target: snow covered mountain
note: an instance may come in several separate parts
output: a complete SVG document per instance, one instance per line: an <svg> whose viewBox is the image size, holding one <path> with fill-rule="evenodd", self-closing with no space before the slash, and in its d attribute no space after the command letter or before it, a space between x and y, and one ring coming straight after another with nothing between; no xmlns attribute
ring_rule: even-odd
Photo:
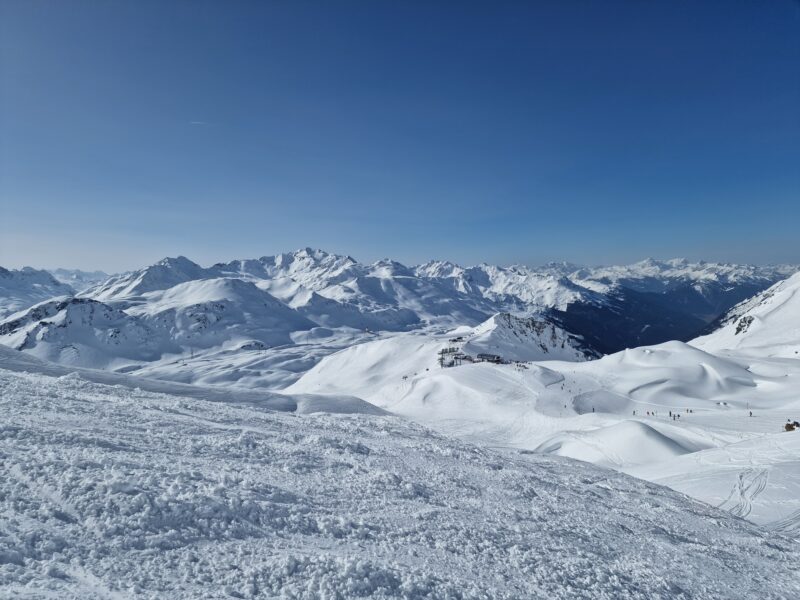
<svg viewBox="0 0 800 600"><path fill-rule="evenodd" d="M762 284L776 278L783 278L797 271L797 267L789 265L760 266L710 262L702 261L694 263L681 258L664 261L649 258L629 265L587 268L577 268L568 275L572 280L603 289L599 286L620 285L644 292L661 292L670 290L688 283L701 292L709 286L718 285L732 286L746 284Z"/></svg>
<svg viewBox="0 0 800 600"><path fill-rule="evenodd" d="M466 341L461 348L462 352L472 356L483 354L493 354L512 361L556 360L581 361L596 355L579 339L549 321L536 318L521 318L505 313L498 313L463 336Z"/></svg>
<svg viewBox="0 0 800 600"><path fill-rule="evenodd" d="M187 281L168 288L144 293L134 299L127 308L126 313L154 326L168 329L172 339L179 343L198 348L204 348L253 340L260 342L266 347L292 343L290 332L310 330L317 325L251 282L238 279L217 278Z"/></svg>
<svg viewBox="0 0 800 600"><path fill-rule="evenodd" d="M176 258L166 258L155 264L134 272L113 276L104 282L85 291L82 295L101 301L108 301L133 298L147 292L167 289L178 284L208 277L207 270L186 258L180 256Z"/></svg>
<svg viewBox="0 0 800 600"><path fill-rule="evenodd" d="M0 319L39 302L50 299L54 297L74 294L73 290L69 285L59 282L49 272L28 267L18 270L10 270L0 267Z"/></svg>
<svg viewBox="0 0 800 600"><path fill-rule="evenodd" d="M17 272L1 305L8 312L0 341L50 359L89 366L119 369L188 382L286 386L326 355L375 335L477 326L498 313L507 313L506 326L486 333L482 348L488 352L504 335L515 345L525 325L512 319L535 319L526 325L536 338L552 337L544 346L553 358L612 353L622 348L693 338L707 325L707 318L721 313L752 291L761 291L789 269L650 260L624 267L590 269L557 262L536 269L522 266L498 267L484 264L467 268L441 261L410 268L388 258L364 265L349 257L306 248L295 252L203 267L184 257L168 258L146 268L112 277L79 293L78 298L98 301L102 306L72 303L64 310L93 312L73 318L47 313L44 324L33 323L41 308L26 316L9 314L54 297L74 293L44 272ZM510 358L549 358L505 349L499 353ZM147 332L149 344L139 344L141 332Z"/></svg>
<svg viewBox="0 0 800 600"><path fill-rule="evenodd" d="M523 266L500 267L484 264L468 268L463 268L452 263L432 261L413 269L418 276L434 281L442 281L453 291L467 296L489 300L498 308L524 312L549 308L563 309L573 302L602 303L602 295L573 282L562 271L548 267L533 269Z"/></svg>
<svg viewBox="0 0 800 600"><path fill-rule="evenodd" d="M716 323L712 332L692 341L693 345L708 351L717 352L727 350L734 350L751 355L796 358L800 355L800 273L778 283L761 293L735 306Z"/></svg>
<svg viewBox="0 0 800 600"><path fill-rule="evenodd" d="M692 264L684 259L661 261L648 259L632 265L578 269L567 276L576 284L602 293L605 301L591 303L580 299L563 308L556 307L547 313L562 326L581 335L599 352L608 353L642 345L655 344L674 339L687 341L695 337L715 319L739 302L763 290L797 270L795 266L771 266L763 267L701 262Z"/></svg>
<svg viewBox="0 0 800 600"><path fill-rule="evenodd" d="M77 292L82 291L90 287L93 287L109 279L110 275L102 271L86 271L75 269L69 269L58 268L47 270L57 281L68 285Z"/></svg>
<svg viewBox="0 0 800 600"><path fill-rule="evenodd" d="M249 281L219 278L185 282L166 289L147 292L131 298L129 303L108 304L84 297L66 297L42 303L13 315L0 324L0 342L42 358L68 364L99 368L132 369L168 356L220 348L249 348L260 350L273 346L292 343L291 332L310 330L316 325Z"/></svg>
<svg viewBox="0 0 800 600"><path fill-rule="evenodd" d="M463 364L479 370L488 365L473 364L483 354L496 355L502 361L557 360L582 361L594 356L578 339L548 322L535 319L521 319L501 312L475 328L461 328L445 333L408 333L364 343L344 349L323 359L286 391L309 393L343 393L361 397L379 406L395 410L408 399L422 398L421 402L438 397L438 393L458 395L465 388L459 383L452 386L448 382L458 382L469 370L462 367L452 369L442 368L442 364L452 362L454 356L461 356ZM439 385L439 379L448 380ZM466 394L459 401L470 395Z"/></svg>
<svg viewBox="0 0 800 600"><path fill-rule="evenodd" d="M234 278L253 282L319 324L330 327L354 327L363 329L406 330L431 322L455 324L480 322L488 315L474 306L475 302L453 296L432 282L415 277L405 266L389 261L379 261L370 265L357 264L352 258L329 254L318 250L304 249L293 253L257 259L220 263L206 269L183 257L164 260L150 267L116 277L82 294L105 302L135 299L143 293L167 289L180 283L209 278ZM490 305L483 303L488 312Z"/></svg>
<svg viewBox="0 0 800 600"><path fill-rule="evenodd" d="M164 353L178 353L180 349L165 327L154 327L118 309L91 299L66 296L40 303L11 316L0 324L0 343L44 359L65 364L101 368L112 368L128 364L132 361L151 361L159 359Z"/></svg>
<svg viewBox="0 0 800 600"><path fill-rule="evenodd" d="M235 393L225 402L220 393L166 383L162 394L121 375L83 371L74 374L0 348L0 408L4 416L0 468L0 595L23 598L278 598L498 598L764 598L770 600L800 595L796 572L800 549L793 541L665 488L604 469L558 457L500 452L442 436L400 418L376 414L323 414L284 414L273 403L241 402Z"/></svg>
<svg viewBox="0 0 800 600"><path fill-rule="evenodd" d="M684 339L740 301L764 289L796 270L796 266L763 267L714 263L691 263L685 260L657 261L650 259L628 266L584 268L566 263L552 263L539 268L521 266L499 267L484 264L466 268L448 262L434 261L412 268L387 259L370 264L359 264L355 259L308 248L291 253L217 264L205 269L185 258L169 259L140 271L116 277L85 294L102 301L118 299L196 279L222 277L250 280L317 322L330 327L364 325L367 329L402 330L429 324L450 325L477 324L498 311L525 316L555 310L563 321L587 330L587 323L569 317L584 310L605 310L607 316L624 311L632 314L630 328L650 326L655 337L644 342L658 342L674 338ZM654 322L666 306L687 325L659 331ZM625 311L629 303L634 309Z"/></svg>

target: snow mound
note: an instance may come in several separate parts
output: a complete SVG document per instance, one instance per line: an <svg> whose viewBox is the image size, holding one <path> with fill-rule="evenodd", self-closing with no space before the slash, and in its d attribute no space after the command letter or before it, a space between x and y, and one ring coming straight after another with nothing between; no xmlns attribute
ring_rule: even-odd
<svg viewBox="0 0 800 600"><path fill-rule="evenodd" d="M288 388L286 392L341 393L356 395L382 406L381 399L388 401L393 397L395 386L431 369L438 369L437 353L448 345L447 338L415 334L403 334L355 345L335 353L323 359L297 382Z"/></svg>
<svg viewBox="0 0 800 600"><path fill-rule="evenodd" d="M8 597L109 598L133 597L184 598L499 598L651 597L786 598L800 594L795 572L800 556L798 544L658 486L586 464L545 456L510 456L449 439L393 417L358 415L295 416L266 411L256 406L203 401L93 383L80 378L58 378L0 370L0 409L6 417L0 427L0 513L0 588Z"/></svg>
<svg viewBox="0 0 800 600"><path fill-rule="evenodd" d="M642 404L651 404L664 407L684 407L689 401L696 405L697 401L709 406L722 398L733 401L753 395L757 377L744 366L734 361L715 356L685 343L674 341L654 346L631 349L601 358L590 370L598 375L613 374L613 390Z"/></svg>
<svg viewBox="0 0 800 600"><path fill-rule="evenodd" d="M568 457L609 467L633 466L658 462L714 446L699 436L690 436L685 432L665 424L656 425L632 420L628 420L610 426L584 432L566 432L556 435L536 448L537 452Z"/></svg>

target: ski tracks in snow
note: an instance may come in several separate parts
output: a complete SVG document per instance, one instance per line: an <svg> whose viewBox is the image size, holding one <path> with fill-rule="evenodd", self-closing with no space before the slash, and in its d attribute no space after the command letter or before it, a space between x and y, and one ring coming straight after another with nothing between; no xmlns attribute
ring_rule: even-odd
<svg viewBox="0 0 800 600"><path fill-rule="evenodd" d="M786 517L770 524L769 528L770 530L786 534L794 537L800 533L800 510L796 510Z"/></svg>
<svg viewBox="0 0 800 600"><path fill-rule="evenodd" d="M766 487L769 477L769 471L766 469L759 469L749 468L739 473L735 484L728 497L718 507L727 510L732 514L739 517L746 518L752 510L752 502Z"/></svg>

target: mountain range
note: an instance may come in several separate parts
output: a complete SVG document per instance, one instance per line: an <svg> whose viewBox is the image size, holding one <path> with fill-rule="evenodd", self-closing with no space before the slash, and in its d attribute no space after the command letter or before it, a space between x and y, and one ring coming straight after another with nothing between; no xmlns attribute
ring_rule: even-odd
<svg viewBox="0 0 800 600"><path fill-rule="evenodd" d="M583 267L567 263L551 263L540 267L479 265L467 268L441 260L410 267L386 258L366 265L349 257L306 248L294 252L203 267L185 257L167 258L145 268L96 281L103 273L57 270L58 279L49 273L28 268L17 271L0 270L0 342L55 362L116 370L190 382L213 376L213 380L279 388L290 384L321 357L355 343L399 332L420 331L447 332L459 327L482 327L496 338L522 339L539 353L557 354L567 345L582 358L591 358L626 348L672 340L687 341L704 332L740 302L767 289L797 270L794 265L760 266L650 259L625 266ZM517 354L505 348L508 359Z"/></svg>

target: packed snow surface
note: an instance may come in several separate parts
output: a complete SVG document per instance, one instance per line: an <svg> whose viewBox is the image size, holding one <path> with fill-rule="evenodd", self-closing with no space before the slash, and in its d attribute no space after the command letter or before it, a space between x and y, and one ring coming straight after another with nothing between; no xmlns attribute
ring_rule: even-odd
<svg viewBox="0 0 800 600"><path fill-rule="evenodd" d="M592 465L556 457L495 451L447 438L397 417L376 415L298 415L271 411L254 403L215 402L87 381L87 371L54 377L46 373L55 367L6 351L0 354L0 402L4 416L0 430L0 595L16 598L697 598L796 598L800 592L796 569L800 556L797 542L666 489Z"/></svg>

